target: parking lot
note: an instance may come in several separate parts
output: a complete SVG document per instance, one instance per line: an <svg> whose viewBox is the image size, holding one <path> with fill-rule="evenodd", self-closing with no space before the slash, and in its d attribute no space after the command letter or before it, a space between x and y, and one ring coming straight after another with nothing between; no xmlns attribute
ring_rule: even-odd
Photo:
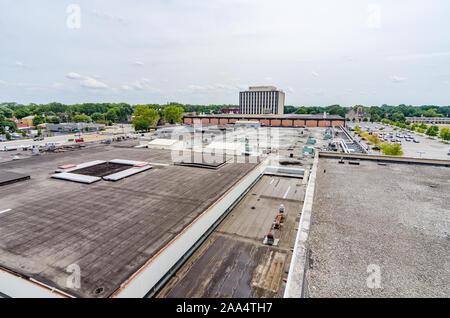
<svg viewBox="0 0 450 318"><path fill-rule="evenodd" d="M392 138L400 139L401 146L405 157L439 159L450 160L450 155L448 155L450 145L444 143L436 137L431 137L424 134L410 131L393 126L381 124L382 123L369 123L366 122L362 123L351 123L346 125L349 129L358 126L360 127L362 132L369 132L371 129L373 133L389 133L394 137ZM413 140L407 141L404 137L406 134L411 135L413 139L415 139L419 142L414 142ZM378 151L370 150L370 153L376 154L380 153ZM362 141L364 145L369 146L368 141ZM397 133L403 137L396 137ZM389 138L388 142L391 142L391 138ZM397 128L397 130L393 129Z"/></svg>

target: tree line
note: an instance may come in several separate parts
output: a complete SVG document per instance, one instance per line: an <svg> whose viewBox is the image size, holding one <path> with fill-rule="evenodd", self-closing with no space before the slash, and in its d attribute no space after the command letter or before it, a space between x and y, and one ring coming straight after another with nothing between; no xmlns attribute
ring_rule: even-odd
<svg viewBox="0 0 450 318"><path fill-rule="evenodd" d="M4 119L14 117L20 119L31 115L35 115L34 125L47 122L51 123L70 122L90 122L110 124L129 121L130 115L136 117L132 124L138 123L139 127L143 128L167 122L171 123L180 122L184 112L192 112L208 114L220 114L223 108L236 108L240 106L231 104L215 105L196 105L173 102L166 104L156 104L134 105L123 103L87 103L68 105L56 102L45 104L38 104L32 103L25 105L13 102L5 102L0 104L0 131L4 131L4 127L8 126L15 130L15 124ZM328 106L294 106L288 105L284 107L285 114L317 114L326 112L332 115L339 115L343 117L352 109L362 108L370 114L370 120L378 122L384 119L402 123L406 122L406 117L446 117L450 116L450 106L421 105L423 106L402 105L394 106L385 104L381 106L370 106L356 105L352 107L346 107L335 104Z"/></svg>

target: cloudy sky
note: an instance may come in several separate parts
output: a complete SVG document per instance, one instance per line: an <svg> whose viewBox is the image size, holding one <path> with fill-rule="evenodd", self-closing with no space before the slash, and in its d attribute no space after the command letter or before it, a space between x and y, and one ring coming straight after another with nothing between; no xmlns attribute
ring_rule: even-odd
<svg viewBox="0 0 450 318"><path fill-rule="evenodd" d="M359 104L371 105L392 104L450 104L450 0L317 0L119 0L61 1L47 0L0 0L0 102L41 103L56 101L67 103L96 102L163 103L170 101L197 104L237 104L239 91L251 85L274 85L286 91L286 104L295 106L340 104L344 106Z"/></svg>

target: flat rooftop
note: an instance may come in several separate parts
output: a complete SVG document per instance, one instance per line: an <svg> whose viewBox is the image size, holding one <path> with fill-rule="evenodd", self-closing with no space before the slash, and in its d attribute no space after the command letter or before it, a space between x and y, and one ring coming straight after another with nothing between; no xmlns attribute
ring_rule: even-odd
<svg viewBox="0 0 450 318"><path fill-rule="evenodd" d="M295 243L296 231L303 203L305 187L302 179L273 176L263 176L244 197L221 223L168 282L165 287L155 296L163 298L185 297L189 298L242 297L260 298L265 297L282 297L285 286L283 279L287 277L293 248ZM279 231L274 229L275 239L279 239L278 245L271 246L263 244L263 240L270 230L279 210L280 204L284 204L287 216Z"/></svg>
<svg viewBox="0 0 450 318"><path fill-rule="evenodd" d="M312 297L450 297L450 168L436 166L388 163L380 166L376 161L361 161L359 165L339 164L337 159L320 158L318 166L316 192L312 213L312 223L309 235L309 266L306 273L306 282L307 296ZM379 288L369 288L367 281L369 277L368 267L374 265L380 269L380 283Z"/></svg>
<svg viewBox="0 0 450 318"><path fill-rule="evenodd" d="M338 119L344 120L344 118L338 115L333 115L327 114L325 118L323 113L319 114L225 114L203 115L188 115L183 117L190 118L204 117L206 118L210 117L214 118L218 117L231 118L269 118L276 119L274 118L289 119L329 119Z"/></svg>
<svg viewBox="0 0 450 318"><path fill-rule="evenodd" d="M0 170L31 176L30 180L1 186L0 211L9 210L0 214L0 269L4 269L26 278L31 278L76 297L109 297L129 278L163 247L231 187L257 165L252 163L228 163L216 170L172 165L170 151L163 150L128 148L124 144L119 147L111 145L100 145L73 152L46 154L16 161L0 163ZM151 162L152 169L114 183L104 180L88 185L49 178L58 166L66 164L78 164L95 160L111 160L116 158ZM65 269L72 264L77 264L81 270L81 289L70 289L65 285L69 274Z"/></svg>

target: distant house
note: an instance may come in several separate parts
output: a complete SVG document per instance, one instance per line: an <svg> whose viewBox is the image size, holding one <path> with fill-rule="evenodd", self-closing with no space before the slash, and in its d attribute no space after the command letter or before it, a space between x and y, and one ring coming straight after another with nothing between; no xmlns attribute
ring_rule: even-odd
<svg viewBox="0 0 450 318"><path fill-rule="evenodd" d="M33 121L35 116L29 116L25 117L21 119L21 123L27 125L31 127L32 126L34 126Z"/></svg>
<svg viewBox="0 0 450 318"><path fill-rule="evenodd" d="M371 116L369 112L364 110L362 107L359 107L355 110L353 109L348 112L345 116L346 120L354 121L356 122L360 122L364 120L364 118L367 118L368 121L370 121Z"/></svg>
<svg viewBox="0 0 450 318"><path fill-rule="evenodd" d="M222 114L239 114L239 108L223 108L222 110L221 108Z"/></svg>
<svg viewBox="0 0 450 318"><path fill-rule="evenodd" d="M28 131L32 128L31 127L25 124L22 124L18 123L17 125L17 129L20 131Z"/></svg>
<svg viewBox="0 0 450 318"><path fill-rule="evenodd" d="M13 121L17 124L19 124L19 120L18 119L13 117L14 118L6 118L6 120Z"/></svg>

